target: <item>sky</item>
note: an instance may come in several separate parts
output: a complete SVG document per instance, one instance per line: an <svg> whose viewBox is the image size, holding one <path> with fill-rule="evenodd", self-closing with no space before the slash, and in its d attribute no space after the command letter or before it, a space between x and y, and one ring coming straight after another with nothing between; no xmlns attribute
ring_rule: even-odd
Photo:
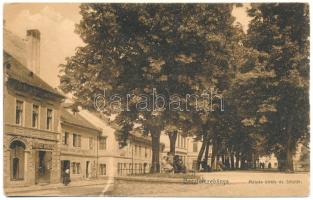
<svg viewBox="0 0 313 200"><path fill-rule="evenodd" d="M74 32L75 26L81 19L79 12L79 4L71 3L12 3L4 5L4 12L5 28L18 36L22 38L26 38L26 30L31 29L37 29L41 31L40 70L40 74L41 78L54 87L58 87L59 83L58 73L59 71L58 65L65 63L65 58L75 54L75 48L84 45L84 44L78 35ZM245 12L249 4L244 4L244 6L235 8L234 9L232 14L236 17L236 21L241 23L246 31L250 19Z"/></svg>

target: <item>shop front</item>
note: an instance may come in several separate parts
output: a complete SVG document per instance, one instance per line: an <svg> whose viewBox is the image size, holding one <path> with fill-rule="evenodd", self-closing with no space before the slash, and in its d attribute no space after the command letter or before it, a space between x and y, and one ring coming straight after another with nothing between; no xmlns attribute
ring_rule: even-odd
<svg viewBox="0 0 313 200"><path fill-rule="evenodd" d="M34 139L27 137L6 134L4 138L4 183L5 187L10 187L29 186L37 184L43 184L56 183L59 181L54 177L59 177L57 168L58 164L58 158L57 143L54 141L49 141L38 139Z"/></svg>
<svg viewBox="0 0 313 200"><path fill-rule="evenodd" d="M43 150L39 150L35 152L36 161L35 159L35 177L36 175L35 182L38 183L50 183L51 169L52 156L52 152L50 151Z"/></svg>

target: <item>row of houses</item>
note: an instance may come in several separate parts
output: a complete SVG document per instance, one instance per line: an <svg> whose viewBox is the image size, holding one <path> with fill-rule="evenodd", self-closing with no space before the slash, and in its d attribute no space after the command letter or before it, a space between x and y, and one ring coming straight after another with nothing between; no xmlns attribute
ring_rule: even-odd
<svg viewBox="0 0 313 200"><path fill-rule="evenodd" d="M152 159L151 138L138 132L130 133L127 145L121 149L112 125L98 113L93 113L86 110L74 110L67 101L65 96L56 89L47 84L40 76L40 32L36 30L27 30L26 39L21 39L8 30L4 29L4 138L4 187L28 186L36 184L61 183L66 169L70 169L70 176L72 181L91 179L96 179L140 173L148 173ZM176 145L178 154L182 157L185 164L191 167L192 162L187 155L192 142L191 138L187 138L179 135ZM163 144L161 148L165 153L168 149L168 138L162 137ZM195 154L197 150L194 146L191 152Z"/></svg>
<svg viewBox="0 0 313 200"><path fill-rule="evenodd" d="M148 172L151 155L151 142L150 138L132 134L128 146L120 149L113 129L103 120L94 114L86 111L78 112L74 111L65 103L65 97L60 92L53 88L40 78L40 32L36 30L28 30L26 39L22 39L4 29L4 183L5 187L27 186L40 183L59 183L62 179L65 169L69 168L72 181L105 177L129 173L130 168L136 173Z"/></svg>

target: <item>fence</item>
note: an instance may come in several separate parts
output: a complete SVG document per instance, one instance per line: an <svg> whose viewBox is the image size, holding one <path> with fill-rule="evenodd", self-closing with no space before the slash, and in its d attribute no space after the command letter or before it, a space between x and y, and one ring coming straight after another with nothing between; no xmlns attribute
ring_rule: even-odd
<svg viewBox="0 0 313 200"><path fill-rule="evenodd" d="M118 169L117 167L118 173L118 175L121 176L129 175L142 174L149 173L150 168L150 164L146 163L118 163Z"/></svg>

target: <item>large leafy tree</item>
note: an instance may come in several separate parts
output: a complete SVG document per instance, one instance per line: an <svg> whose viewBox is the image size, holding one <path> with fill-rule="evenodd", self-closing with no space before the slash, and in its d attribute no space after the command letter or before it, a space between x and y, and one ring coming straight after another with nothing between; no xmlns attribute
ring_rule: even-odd
<svg viewBox="0 0 313 200"><path fill-rule="evenodd" d="M251 161L257 156L257 152L260 152L264 143L264 137L261 132L258 131L259 127L255 121L259 117L257 113L257 104L261 99L255 95L256 91L263 87L263 86L258 83L265 78L271 77L271 73L264 70L261 61L266 59L266 54L262 54L255 50L244 45L246 38L246 34L244 33L241 25L237 24L234 28L235 33L232 39L229 43L232 50L232 55L230 58L230 69L228 73L228 85L227 90L224 90L223 95L225 106L225 112L216 112L211 115L209 123L210 130L210 139L212 146L212 157L211 164L213 168L216 166L216 160L222 159L223 164L227 167L232 168L239 168L239 160L243 163L246 161Z"/></svg>
<svg viewBox="0 0 313 200"><path fill-rule="evenodd" d="M298 3L296 4L289 4L277 3L275 4L253 4L248 14L253 18L249 26L248 35L247 46L268 55L263 70L269 73L273 73L273 76L261 79L259 79L258 85L255 85L255 96L259 98L254 104L259 108L254 111L263 117L256 122L262 122L260 127L267 136L267 144L279 159L279 166L281 170L293 171L293 161L292 157L296 149L297 144L308 134L309 116L309 99L308 95L309 79L309 9L307 4Z"/></svg>
<svg viewBox="0 0 313 200"><path fill-rule="evenodd" d="M234 20L231 15L232 5L228 4L99 4L82 4L80 12L82 19L75 29L86 45L77 49L75 55L68 58L65 64L61 65L61 87L63 91L72 93L76 104L89 109L94 109L94 95L103 93L105 87L107 96L118 94L123 95L130 94L138 97L143 95L150 96L154 90L168 98L173 94L184 96L188 94L200 94L203 89L214 86L223 90L227 87L227 71L229 67L230 50L227 43L233 34L232 25ZM152 172L159 172L159 160L160 134L169 124L174 124L173 119L187 120L183 117L173 116L178 110L151 111L152 104L135 97L128 102L122 101L123 105L127 104L127 109L112 109L112 104L104 104L105 114L116 114L115 122L119 127L116 132L122 142L126 143L129 132L134 129L134 124L139 124L143 133L152 135Z"/></svg>

